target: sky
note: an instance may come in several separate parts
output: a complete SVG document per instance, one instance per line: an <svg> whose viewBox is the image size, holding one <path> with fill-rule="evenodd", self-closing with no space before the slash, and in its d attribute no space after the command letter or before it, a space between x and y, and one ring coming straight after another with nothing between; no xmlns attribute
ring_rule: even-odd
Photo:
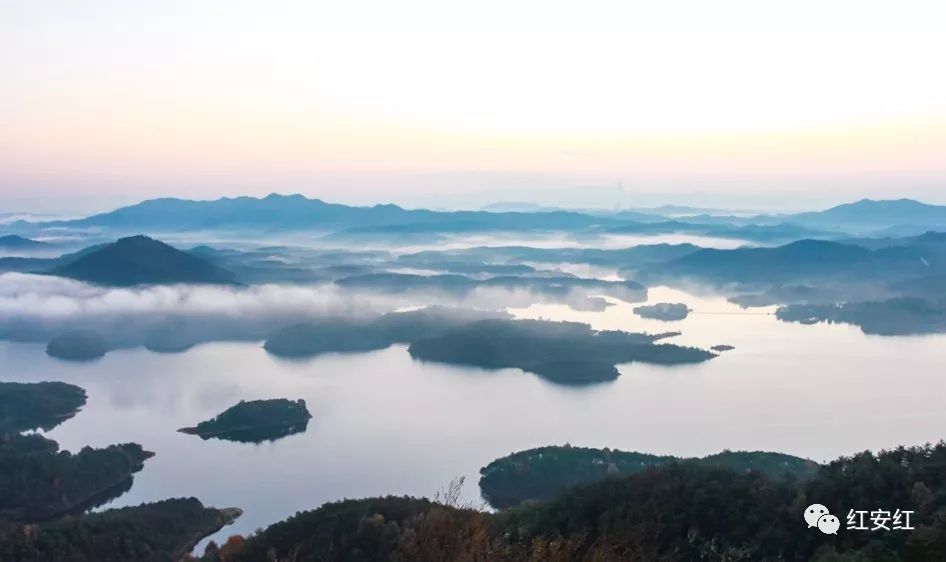
<svg viewBox="0 0 946 562"><path fill-rule="evenodd" d="M363 2L204 0L0 0L0 211L80 212L158 196L199 198L297 192L327 200L359 204L393 202L413 206L474 207L500 201L527 201L579 207L627 207L677 203L763 209L812 208L860 198L913 197L946 204L946 33L946 3L898 1L686 2L425 1Z"/></svg>

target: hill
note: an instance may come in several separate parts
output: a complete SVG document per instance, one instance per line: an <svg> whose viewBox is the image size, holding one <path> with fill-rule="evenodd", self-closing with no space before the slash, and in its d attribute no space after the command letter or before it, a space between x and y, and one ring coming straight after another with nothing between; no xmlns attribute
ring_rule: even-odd
<svg viewBox="0 0 946 562"><path fill-rule="evenodd" d="M865 230L879 230L902 225L924 226L928 228L946 226L946 206L932 205L909 199L887 200L878 200L864 199L856 202L839 205L823 211L801 213L780 218L792 224L835 230L849 228Z"/></svg>
<svg viewBox="0 0 946 562"><path fill-rule="evenodd" d="M638 334L619 331L594 331L587 324L528 320L481 320L450 330L440 335L417 340L410 345L408 350L413 359L479 367L486 369L518 368L559 384L584 384L611 381L619 376L616 364L638 362L667 365L703 362L717 356L702 349L655 343L659 340L676 334Z"/></svg>
<svg viewBox="0 0 946 562"><path fill-rule="evenodd" d="M493 508L506 508L531 500L548 500L579 484L587 484L637 473L650 468L679 463L693 463L716 468L725 468L741 472L761 472L772 478L786 478L807 479L815 473L819 465L812 461L779 453L763 452L726 451L702 458L682 458L616 450L566 446L543 447L519 452L497 459L480 469L481 477L479 483L483 497Z"/></svg>
<svg viewBox="0 0 946 562"><path fill-rule="evenodd" d="M0 436L9 432L20 432L38 429L49 431L64 421L73 417L85 404L87 399L85 390L77 386L61 382L20 383L12 382L0 382Z"/></svg>
<svg viewBox="0 0 946 562"><path fill-rule="evenodd" d="M908 562L946 559L946 482L942 468L946 455L946 443L843 457L818 468L804 480L769 476L762 470L745 471L739 458L731 469L718 466L732 459L715 459L708 464L675 463L571 488L550 501L530 503L496 513L485 513L421 499L393 497L341 501L295 515L250 536L225 558L212 552L203 558L205 562L295 560L345 561L354 560L486 560L508 562L563 561L817 561L901 560ZM911 530L872 532L845 529L843 516L849 511L889 505L912 513ZM836 537L808 528L802 518L807 504L818 502L843 520Z"/></svg>
<svg viewBox="0 0 946 562"><path fill-rule="evenodd" d="M306 407L305 400L271 399L263 400L241 401L213 418L199 423L197 426L178 429L182 433L198 435L203 439L216 438L233 441L258 443L267 440L272 441L296 433L304 432L312 416Z"/></svg>
<svg viewBox="0 0 946 562"><path fill-rule="evenodd" d="M197 498L178 498L65 518L40 525L17 525L0 523L0 559L7 561L30 562L175 562L183 559L203 537L214 533L241 515L241 510L234 508L218 509L204 506Z"/></svg>
<svg viewBox="0 0 946 562"><path fill-rule="evenodd" d="M49 244L42 242L33 240L16 235L8 235L4 236L0 236L0 249L11 250L30 250L46 248Z"/></svg>
<svg viewBox="0 0 946 562"><path fill-rule="evenodd" d="M558 211L535 213L493 213L482 211L465 211L443 212L424 210L409 210L390 204L360 207L329 203L299 195L284 195L272 194L264 198L242 197L200 201L171 198L154 199L83 219L46 223L42 226L94 227L130 230L173 230L236 229L247 228L281 230L304 229L326 231L379 228L383 230L411 225L423 231L494 230L533 228L563 229L587 227L598 224L612 224L611 220L572 212Z"/></svg>
<svg viewBox="0 0 946 562"><path fill-rule="evenodd" d="M101 285L116 286L129 286L143 284L202 283L213 284L226 284L234 282L234 274L201 258L176 249L160 241L139 235L124 238L89 252L68 263L52 268L51 274Z"/></svg>
<svg viewBox="0 0 946 562"><path fill-rule="evenodd" d="M648 280L690 278L713 283L770 284L802 284L821 281L842 282L867 282L892 281L946 272L946 244L935 234L903 239L894 244L873 250L857 245L828 241L807 239L776 247L742 248L728 250L704 249L647 269L644 276Z"/></svg>

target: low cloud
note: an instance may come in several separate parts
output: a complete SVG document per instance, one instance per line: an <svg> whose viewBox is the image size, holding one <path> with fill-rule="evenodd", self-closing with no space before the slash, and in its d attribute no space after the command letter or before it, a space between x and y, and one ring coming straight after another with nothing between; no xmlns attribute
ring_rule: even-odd
<svg viewBox="0 0 946 562"><path fill-rule="evenodd" d="M203 285L177 285L116 288L101 287L59 277L16 273L0 273L0 339L44 342L59 334L74 330L90 330L100 333L115 347L143 345L158 334L180 334L185 340L195 342L230 339L261 340L272 330L289 324L319 318L368 319L383 313L405 308L434 305L464 306L485 309L504 309L508 307L525 307L536 302L549 302L548 297L525 290L479 287L465 294L430 291L376 292L344 288L331 283L306 286L284 285L262 285L247 287L230 287ZM588 299L584 294L576 293L555 300L579 307L587 305Z"/></svg>

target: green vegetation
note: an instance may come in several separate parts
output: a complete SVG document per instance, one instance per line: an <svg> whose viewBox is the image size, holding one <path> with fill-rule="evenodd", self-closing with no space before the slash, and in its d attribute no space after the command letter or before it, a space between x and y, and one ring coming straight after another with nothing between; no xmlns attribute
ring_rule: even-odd
<svg viewBox="0 0 946 562"><path fill-rule="evenodd" d="M488 515L438 505L428 500L402 497L387 497L362 500L348 500L327 504L316 510L299 513L247 539L242 551L232 556L231 561L332 561L359 562L393 560L442 562L446 560L461 560L460 553L472 550L470 542L476 540L471 525L474 521L486 524ZM209 562L220 562L222 558L206 555L202 560Z"/></svg>
<svg viewBox="0 0 946 562"><path fill-rule="evenodd" d="M273 440L293 434L304 432L311 417L304 400L271 399L265 400L241 401L210 420L199 423L196 427L182 428L178 431L185 433L198 435L204 439L215 438L243 442L260 442L266 440Z"/></svg>
<svg viewBox="0 0 946 562"><path fill-rule="evenodd" d="M55 337L47 344L46 353L50 356L65 360L80 361L88 361L100 358L109 351L109 344L98 334L91 331L71 331Z"/></svg>
<svg viewBox="0 0 946 562"><path fill-rule="evenodd" d="M132 475L143 468L144 461L154 455L133 443L114 445L101 449L84 448L75 454L65 451L59 451L56 442L37 436L16 436L8 439L0 449L0 520L17 521L41 521L69 513L75 513L107 502L127 490L131 483Z"/></svg>
<svg viewBox="0 0 946 562"><path fill-rule="evenodd" d="M337 502L291 517L241 541L233 541L225 559L229 562L346 561L411 560L417 561L484 560L507 562L634 561L686 562L695 560L857 562L869 560L915 562L946 560L946 446L942 444L843 457L819 468L805 480L772 476L762 470L741 470L747 456L726 454L715 461L736 463L736 470L693 462L672 463L572 488L550 501L526 504L492 515L421 499L388 497ZM863 532L843 529L835 537L807 528L802 515L809 503L821 503L844 521L848 509L912 509L914 531ZM208 562L223 562L219 551L211 551L202 559Z"/></svg>
<svg viewBox="0 0 946 562"><path fill-rule="evenodd" d="M114 445L101 449L83 448L76 454L59 450L58 443L36 433L22 434L18 432L40 427L48 429L69 418L86 402L85 390L59 381L42 383L0 383L0 543L0 560L7 562L175 562L186 556L203 537L215 532L241 514L237 509L218 510L203 507L197 499L178 499L95 513L82 513L106 503L132 488L133 476L153 454L134 443Z"/></svg>
<svg viewBox="0 0 946 562"><path fill-rule="evenodd" d="M40 429L48 431L75 415L86 402L86 392L77 386L61 382L22 383L0 382L0 435Z"/></svg>
<svg viewBox="0 0 946 562"><path fill-rule="evenodd" d="M772 477L805 479L813 475L819 466L812 461L779 453L761 452L737 452L727 451L699 459L690 459L616 450L573 447L567 445L543 447L515 453L492 462L480 470L481 477L479 484L484 498L494 508L507 508L529 500L545 500L556 496L565 490L579 484L587 484L613 477L627 476L654 467L680 463L692 463L744 472L762 472Z"/></svg>
<svg viewBox="0 0 946 562"><path fill-rule="evenodd" d="M666 344L654 344L657 340L677 334L673 333L653 335L613 331L594 331L587 324L523 320L486 320L462 326L441 335L416 341L409 348L410 355L417 359L482 367L487 369L518 368L538 375L557 383L578 384L612 380L619 375L615 365L634 361L668 365L700 362L716 357L712 353L699 349Z"/></svg>
<svg viewBox="0 0 946 562"><path fill-rule="evenodd" d="M653 305L646 305L633 308L634 313L644 318L661 320L666 321L677 321L686 319L690 311L686 304L680 303L660 303Z"/></svg>
<svg viewBox="0 0 946 562"><path fill-rule="evenodd" d="M217 531L240 515L240 510L206 508L195 498L180 498L62 519L39 525L17 525L0 522L0 560L7 562L176 562L186 555L201 538Z"/></svg>
<svg viewBox="0 0 946 562"><path fill-rule="evenodd" d="M154 455L134 443L115 445L102 449L84 448L76 454L59 450L58 443L38 434L20 434L38 428L49 430L73 416L86 403L86 393L82 388L61 382L0 383L0 521L40 521L100 505L123 493L130 487L133 474L143 468L144 460Z"/></svg>

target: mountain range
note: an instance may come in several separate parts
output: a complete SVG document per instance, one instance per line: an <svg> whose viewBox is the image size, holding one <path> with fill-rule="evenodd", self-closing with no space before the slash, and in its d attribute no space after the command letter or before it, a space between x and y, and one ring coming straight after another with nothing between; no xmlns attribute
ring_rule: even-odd
<svg viewBox="0 0 946 562"><path fill-rule="evenodd" d="M150 200L81 219L40 223L16 223L20 227L46 227L97 228L140 231L207 230L217 229L312 230L330 232L345 232L357 235L376 233L381 235L417 232L463 232L496 230L519 231L537 230L556 231L595 230L614 233L662 233L676 229L710 235L742 236L748 239L780 239L810 237L814 234L847 232L859 234L912 226L913 233L946 228L946 206L932 205L908 199L878 201L866 199L815 212L747 217L703 215L671 218L639 213L590 214L582 212L536 208L525 212L451 211L413 210L390 204L361 207L330 203L297 195L271 195L263 198L241 197L202 201L168 198Z"/></svg>
<svg viewBox="0 0 946 562"><path fill-rule="evenodd" d="M0 236L0 249L19 250L30 250L46 248L49 244L16 235L8 235L4 236Z"/></svg>

